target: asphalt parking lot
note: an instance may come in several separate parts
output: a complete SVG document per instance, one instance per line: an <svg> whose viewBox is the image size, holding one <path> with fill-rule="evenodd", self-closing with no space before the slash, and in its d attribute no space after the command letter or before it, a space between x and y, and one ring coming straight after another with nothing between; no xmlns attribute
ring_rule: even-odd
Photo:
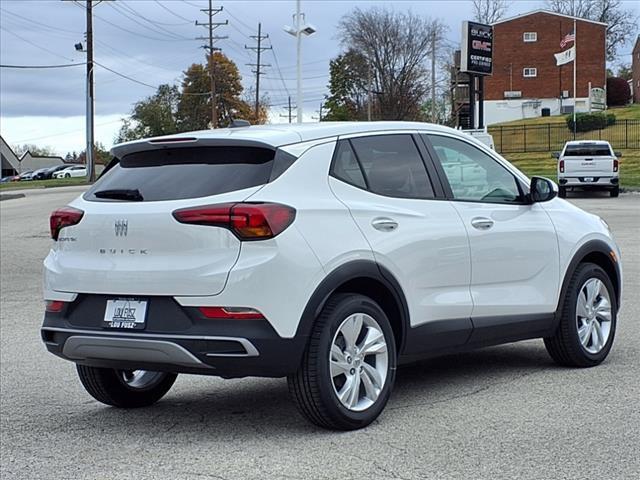
<svg viewBox="0 0 640 480"><path fill-rule="evenodd" d="M625 289L616 342L605 364L585 371L555 367L540 341L529 341L426 362L399 369L395 391L382 417L362 431L339 433L318 430L299 416L288 395L285 379L245 379L231 380L183 375L164 399L151 408L123 411L101 405L87 395L78 381L73 365L47 353L38 336L44 304L41 299L41 263L49 248L48 213L71 200L81 191L77 187L27 193L25 197L0 202L1 268L0 341L0 476L4 479L302 479L321 478L346 480L354 478L445 479L635 479L640 478L640 245L640 194L627 194L615 199L600 194L569 199L580 207L602 216L614 231L623 253Z"/></svg>

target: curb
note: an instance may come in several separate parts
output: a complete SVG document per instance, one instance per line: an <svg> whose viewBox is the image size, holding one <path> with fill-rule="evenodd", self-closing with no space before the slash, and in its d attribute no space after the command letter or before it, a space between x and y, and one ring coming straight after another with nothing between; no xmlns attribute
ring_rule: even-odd
<svg viewBox="0 0 640 480"><path fill-rule="evenodd" d="M20 198L24 198L25 196L25 194L21 193L17 193L13 194L0 194L0 201L8 200L13 199Z"/></svg>

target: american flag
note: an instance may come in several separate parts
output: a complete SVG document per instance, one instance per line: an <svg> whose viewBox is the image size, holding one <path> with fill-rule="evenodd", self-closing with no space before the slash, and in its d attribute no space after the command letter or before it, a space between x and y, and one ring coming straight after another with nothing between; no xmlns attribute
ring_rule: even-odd
<svg viewBox="0 0 640 480"><path fill-rule="evenodd" d="M561 40L560 45L560 47L563 48L568 44L571 42L575 42L575 35L573 32L568 34Z"/></svg>

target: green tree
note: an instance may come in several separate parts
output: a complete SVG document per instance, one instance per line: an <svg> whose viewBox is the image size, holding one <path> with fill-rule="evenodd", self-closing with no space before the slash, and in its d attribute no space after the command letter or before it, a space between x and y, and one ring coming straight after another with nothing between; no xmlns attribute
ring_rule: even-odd
<svg viewBox="0 0 640 480"><path fill-rule="evenodd" d="M353 50L348 51L331 60L329 65L330 71L329 89L330 93L325 103L326 113L322 120L331 121L365 120L367 116L368 84L368 65L364 56L360 53Z"/></svg>
<svg viewBox="0 0 640 480"><path fill-rule="evenodd" d="M192 64L184 73L180 98L177 111L177 119L180 131L186 131L206 129L211 127L211 108L209 71L207 66L200 64ZM208 61L213 61L216 84L217 116L218 127L228 126L230 119L251 119L256 118L250 105L242 98L243 88L239 71L235 63L220 52L214 52L213 56L209 56ZM266 111L261 121L266 121Z"/></svg>
<svg viewBox="0 0 640 480"><path fill-rule="evenodd" d="M166 135L178 132L177 119L178 104L180 99L180 93L177 87L165 84L159 86L155 94L145 99L138 102L134 105L130 119L124 119L123 124L117 137L116 142L123 142L148 137Z"/></svg>

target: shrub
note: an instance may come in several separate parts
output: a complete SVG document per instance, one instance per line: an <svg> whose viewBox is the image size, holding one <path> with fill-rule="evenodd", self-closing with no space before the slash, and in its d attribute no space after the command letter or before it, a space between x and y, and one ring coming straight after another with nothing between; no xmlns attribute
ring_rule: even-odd
<svg viewBox="0 0 640 480"><path fill-rule="evenodd" d="M606 114L598 112L599 113L576 113L576 132L585 132L593 130L603 129L610 125L614 125L616 120L614 114ZM573 132L573 115L566 116L566 123L569 130Z"/></svg>
<svg viewBox="0 0 640 480"><path fill-rule="evenodd" d="M618 77L609 77L607 80L607 106L623 106L628 104L631 97L630 87L628 83L625 79Z"/></svg>

